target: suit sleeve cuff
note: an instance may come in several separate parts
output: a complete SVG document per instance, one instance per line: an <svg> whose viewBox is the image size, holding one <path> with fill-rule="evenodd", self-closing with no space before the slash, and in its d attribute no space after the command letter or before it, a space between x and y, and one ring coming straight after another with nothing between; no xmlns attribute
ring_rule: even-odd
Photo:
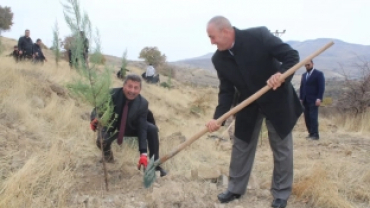
<svg viewBox="0 0 370 208"><path fill-rule="evenodd" d="M139 150L140 154L147 153L147 149L141 149Z"/></svg>

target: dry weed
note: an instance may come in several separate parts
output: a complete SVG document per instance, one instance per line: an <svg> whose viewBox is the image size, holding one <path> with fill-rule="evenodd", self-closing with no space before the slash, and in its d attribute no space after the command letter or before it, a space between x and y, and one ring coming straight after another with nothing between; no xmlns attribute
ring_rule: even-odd
<svg viewBox="0 0 370 208"><path fill-rule="evenodd" d="M314 207L340 208L348 208L353 207L348 201L339 194L338 185L331 180L330 181L330 176L324 165L319 163L313 166L309 171L307 175L298 180L294 185L293 192L296 195L300 198L310 198L312 203Z"/></svg>
<svg viewBox="0 0 370 208"><path fill-rule="evenodd" d="M64 142L60 141L53 144L49 151L33 154L26 162L23 167L7 178L2 185L0 202L0 207L28 207L32 204L42 204L43 207L63 207L67 206L67 199L70 194L73 181L71 166L72 161L69 153L61 150L61 145L62 147Z"/></svg>
<svg viewBox="0 0 370 208"><path fill-rule="evenodd" d="M361 114L356 117L354 114L348 113L338 113L336 110L335 112L325 116L327 118L331 120L337 126L342 130L350 132L354 132L369 133L370 131L370 125L369 127L368 122L370 119L370 110L367 110L365 113Z"/></svg>

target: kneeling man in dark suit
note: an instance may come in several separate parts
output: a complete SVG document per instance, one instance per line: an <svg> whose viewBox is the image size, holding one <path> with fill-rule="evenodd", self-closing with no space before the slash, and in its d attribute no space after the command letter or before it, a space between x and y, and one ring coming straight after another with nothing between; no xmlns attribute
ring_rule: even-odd
<svg viewBox="0 0 370 208"><path fill-rule="evenodd" d="M215 110L214 119L209 121L206 125L210 132L217 131L220 127L216 120L229 110L232 105L235 87L239 93L239 102L244 100L268 84L272 89L236 114L234 140L229 171L230 181L226 191L218 195L219 201L223 203L231 201L245 194L254 161L256 149L263 119L265 118L268 131L269 142L273 153L274 165L271 192L274 198L272 207L286 208L288 198L291 194L293 179L293 153L292 130L303 111L303 108L291 83L292 75L283 82L279 81L280 75L300 61L298 52L269 32L266 27L259 27L242 30L232 27L228 19L221 16L217 16L208 21L207 32L212 44L217 45L217 50L212 57L212 61L220 81L218 99L218 105Z"/></svg>
<svg viewBox="0 0 370 208"><path fill-rule="evenodd" d="M108 162L113 162L114 160L113 154L111 147L112 142L117 139L117 143L121 146L124 136L138 137L140 157L138 164L138 169L142 166L146 167L148 163L147 158L147 146L149 146L149 156L152 158L153 154L156 161L159 157L159 149L158 128L156 127L153 115L148 108L148 101L140 94L141 88L141 78L137 75L127 75L124 81L123 87L119 88L115 88L111 90L112 101L114 106L114 114L118 115L117 120L113 114L112 117L112 124L108 127L103 127L101 133L99 133L96 142L97 146L101 149L101 145L100 134L103 138L104 159ZM91 114L91 121L90 125L92 130L96 131L97 122L95 110L93 110ZM160 171L160 175L164 176L168 173L159 166L158 166L156 171Z"/></svg>

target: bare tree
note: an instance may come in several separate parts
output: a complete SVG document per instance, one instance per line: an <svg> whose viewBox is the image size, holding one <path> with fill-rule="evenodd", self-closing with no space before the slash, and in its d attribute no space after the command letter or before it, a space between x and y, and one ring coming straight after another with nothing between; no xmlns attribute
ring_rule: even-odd
<svg viewBox="0 0 370 208"><path fill-rule="evenodd" d="M365 112L370 105L370 61L363 58L359 58L359 61L352 65L357 69L358 73L355 78L348 73L342 65L341 66L343 73L342 73L345 79L344 86L344 91L342 97L337 101L336 107L341 111L355 113L355 117Z"/></svg>

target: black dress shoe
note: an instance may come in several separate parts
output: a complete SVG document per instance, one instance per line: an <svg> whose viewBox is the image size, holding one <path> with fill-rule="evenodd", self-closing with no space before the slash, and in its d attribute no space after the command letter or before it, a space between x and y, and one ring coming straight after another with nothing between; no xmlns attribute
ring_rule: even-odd
<svg viewBox="0 0 370 208"><path fill-rule="evenodd" d="M282 199L274 199L272 203L271 207L278 208L285 208L287 205L287 201Z"/></svg>
<svg viewBox="0 0 370 208"><path fill-rule="evenodd" d="M319 140L319 135L318 134L314 134L310 136L310 139L313 140Z"/></svg>
<svg viewBox="0 0 370 208"><path fill-rule="evenodd" d="M226 190L226 191L218 195L218 200L222 203L227 203L235 199L241 198L239 197L242 195L238 194L235 194Z"/></svg>
<svg viewBox="0 0 370 208"><path fill-rule="evenodd" d="M317 136L313 136L309 139L314 140L319 140L319 137Z"/></svg>
<svg viewBox="0 0 370 208"><path fill-rule="evenodd" d="M159 166L157 166L156 169L156 171L160 171L160 177L166 176L167 174L167 172Z"/></svg>

